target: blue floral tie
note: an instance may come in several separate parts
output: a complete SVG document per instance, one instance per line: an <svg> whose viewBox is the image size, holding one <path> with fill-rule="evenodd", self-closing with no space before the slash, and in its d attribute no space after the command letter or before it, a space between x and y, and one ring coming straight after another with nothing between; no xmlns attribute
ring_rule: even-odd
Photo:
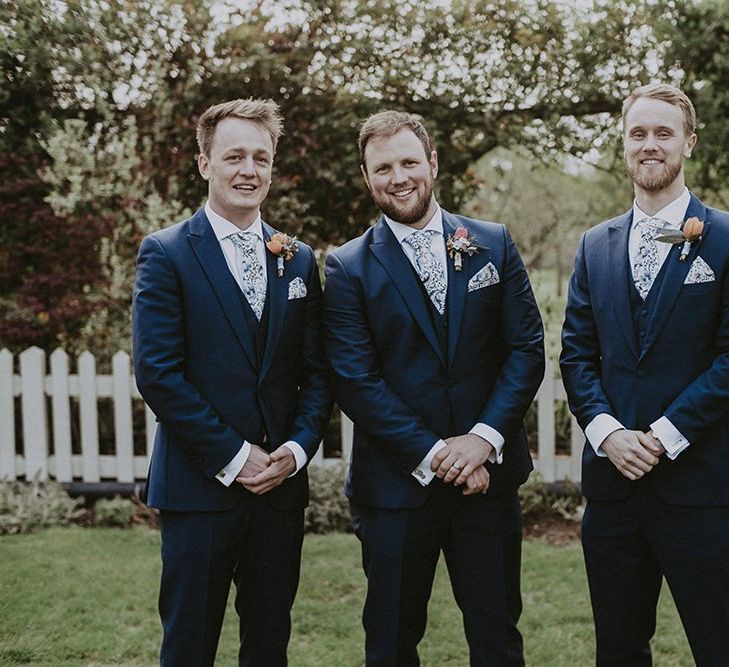
<svg viewBox="0 0 729 667"><path fill-rule="evenodd" d="M412 233L404 239L415 251L416 265L417 272L424 285L431 300L440 314L444 314L447 288L445 272L441 263L432 251L432 237L439 233L434 230L419 230Z"/></svg>
<svg viewBox="0 0 729 667"><path fill-rule="evenodd" d="M642 299L646 299L660 268L658 248L656 238L659 229L667 224L659 218L647 218L637 223L637 228L641 236L632 268L632 273L635 286Z"/></svg>
<svg viewBox="0 0 729 667"><path fill-rule="evenodd" d="M240 265L239 266L242 290L257 319L260 321L264 307L266 295L266 281L265 274L257 253L258 238L253 232L240 232L230 237L239 250Z"/></svg>

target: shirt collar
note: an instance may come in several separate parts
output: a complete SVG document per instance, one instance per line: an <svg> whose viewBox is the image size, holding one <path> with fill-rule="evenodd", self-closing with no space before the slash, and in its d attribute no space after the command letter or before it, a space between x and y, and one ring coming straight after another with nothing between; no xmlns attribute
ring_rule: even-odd
<svg viewBox="0 0 729 667"><path fill-rule="evenodd" d="M218 241L243 231L255 234L261 241L263 238L262 220L260 214L260 212L255 220L246 230L242 230L233 223L215 212L211 207L208 200L204 207L205 213L209 221L215 235Z"/></svg>
<svg viewBox="0 0 729 667"><path fill-rule="evenodd" d="M633 206L633 227L643 220L652 217L659 218L665 221L669 227L678 229L683 221L690 201L690 194L687 188L684 188L683 192L676 198L653 216L650 216L641 210L635 200Z"/></svg>
<svg viewBox="0 0 729 667"><path fill-rule="evenodd" d="M397 222L385 215L384 217L387 224L400 244L410 235L416 231L433 230L443 235L443 225L441 208L437 206L436 210L427 225L421 230L415 230L412 226Z"/></svg>

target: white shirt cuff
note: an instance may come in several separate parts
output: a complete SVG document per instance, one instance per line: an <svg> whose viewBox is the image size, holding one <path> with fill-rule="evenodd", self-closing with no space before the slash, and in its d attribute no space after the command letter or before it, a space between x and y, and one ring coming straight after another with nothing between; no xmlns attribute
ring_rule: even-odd
<svg viewBox="0 0 729 667"><path fill-rule="evenodd" d="M216 477L224 486L229 487L235 479L245 464L250 454L251 444L245 440L237 455L222 469L216 474Z"/></svg>
<svg viewBox="0 0 729 667"><path fill-rule="evenodd" d="M302 447L296 441L286 441L283 445L290 449L294 457L296 465L295 470L287 477L291 477L297 474L308 462L308 458Z"/></svg>
<svg viewBox="0 0 729 667"><path fill-rule="evenodd" d="M607 413L600 413L589 423L585 429L585 436L598 457L606 457L607 455L601 448L602 443L611 433L625 428L620 422L611 415Z"/></svg>
<svg viewBox="0 0 729 667"><path fill-rule="evenodd" d="M487 460L491 463L501 464L503 460L502 450L504 445L504 438L497 430L483 423L478 423L468 432L482 438L491 444L494 449Z"/></svg>
<svg viewBox="0 0 729 667"><path fill-rule="evenodd" d="M411 473L418 481L423 486L427 486L432 481L435 476L435 472L432 471L430 465L435 454L444 447L446 447L446 443L442 440L438 440L418 466Z"/></svg>
<svg viewBox="0 0 729 667"><path fill-rule="evenodd" d="M669 459L673 460L685 449L690 445L689 441L681 434L667 417L663 416L651 424L651 428L655 437L660 441L666 451L666 454Z"/></svg>

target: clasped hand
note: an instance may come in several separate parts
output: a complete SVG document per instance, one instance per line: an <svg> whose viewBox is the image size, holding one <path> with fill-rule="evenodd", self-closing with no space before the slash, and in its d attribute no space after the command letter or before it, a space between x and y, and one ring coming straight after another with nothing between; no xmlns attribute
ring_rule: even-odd
<svg viewBox="0 0 729 667"><path fill-rule="evenodd" d="M661 456L665 451L664 447L651 431L647 433L634 430L623 429L612 432L602 443L601 448L622 475L631 480L637 480L651 470L659 461Z"/></svg>
<svg viewBox="0 0 729 667"><path fill-rule="evenodd" d="M252 444L250 453L246 462L236 478L237 482L253 493L259 495L264 494L282 483L297 468L293 453L288 447L282 445L269 454L259 446Z"/></svg>
<svg viewBox="0 0 729 667"><path fill-rule="evenodd" d="M474 434L466 434L445 439L446 445L434 455L431 464L431 470L440 478L457 486L464 485L463 495L469 495L487 492L490 481L490 475L484 465L494 449L493 445L481 437Z"/></svg>

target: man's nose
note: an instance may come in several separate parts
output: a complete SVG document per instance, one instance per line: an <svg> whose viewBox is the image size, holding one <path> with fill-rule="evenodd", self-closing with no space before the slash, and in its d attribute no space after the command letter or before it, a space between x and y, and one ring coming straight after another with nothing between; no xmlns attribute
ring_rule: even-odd
<svg viewBox="0 0 729 667"><path fill-rule="evenodd" d="M249 176L255 175L254 163L253 158L249 156L241 160L239 166L239 173Z"/></svg>
<svg viewBox="0 0 729 667"><path fill-rule="evenodd" d="M393 167L391 181L397 184L407 181L408 176L403 168L398 166Z"/></svg>
<svg viewBox="0 0 729 667"><path fill-rule="evenodd" d="M649 151L653 151L657 150L658 146L655 135L652 133L648 133L643 146L643 150Z"/></svg>

